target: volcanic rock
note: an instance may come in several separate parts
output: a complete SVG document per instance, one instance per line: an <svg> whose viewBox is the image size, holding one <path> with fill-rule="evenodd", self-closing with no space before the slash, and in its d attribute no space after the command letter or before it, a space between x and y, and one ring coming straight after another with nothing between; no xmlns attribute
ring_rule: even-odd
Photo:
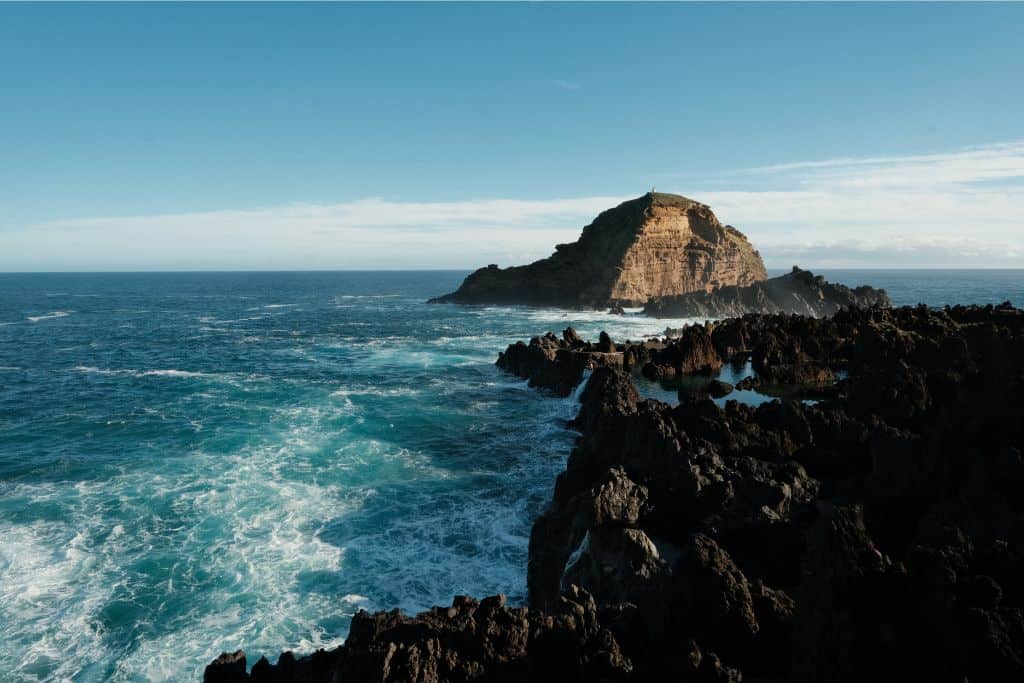
<svg viewBox="0 0 1024 683"><path fill-rule="evenodd" d="M613 308L644 305L650 298L710 290L729 285L749 285L768 277L760 256L742 233L730 226L723 226L708 206L675 194L649 193L601 213L582 233L577 242L558 245L553 256L528 265L501 269L494 264L470 274L456 292L432 299L432 303L553 305L566 307Z"/></svg>
<svg viewBox="0 0 1024 683"><path fill-rule="evenodd" d="M645 306L644 314L655 317L692 317L700 319L710 319L736 317L751 313L787 313L818 317L830 315L843 308L851 307L890 306L891 302L885 291L864 285L852 289L841 284L827 282L824 278L794 266L792 271L784 275L748 284L743 283L724 286L716 289L652 297Z"/></svg>
<svg viewBox="0 0 1024 683"><path fill-rule="evenodd" d="M598 344L584 343L572 327L565 329L560 339L551 333L532 338L528 344L521 342L509 345L505 351L499 354L496 365L506 371L529 380L530 386L544 388L563 396L569 395L582 379L584 372L595 367L608 365L623 367L624 354L616 350L616 346L604 331Z"/></svg>

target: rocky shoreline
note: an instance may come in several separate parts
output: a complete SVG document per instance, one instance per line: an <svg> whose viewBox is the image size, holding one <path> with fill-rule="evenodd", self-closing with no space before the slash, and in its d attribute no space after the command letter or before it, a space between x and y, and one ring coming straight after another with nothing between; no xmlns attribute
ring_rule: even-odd
<svg viewBox="0 0 1024 683"><path fill-rule="evenodd" d="M775 313L786 313L819 317L830 315L849 307L891 306L891 302L886 292L866 285L851 288L841 284L827 282L823 277L794 266L790 273L745 285L728 285L709 291L697 291L684 294L654 297L644 306L644 314L653 317L716 319L736 317L752 313L768 314Z"/></svg>
<svg viewBox="0 0 1024 683"><path fill-rule="evenodd" d="M497 364L539 387L567 396L589 372L573 427L581 433L564 472L556 480L552 503L532 527L528 570L529 606L511 607L499 596L476 600L464 597L414 617L394 612L356 614L345 646L299 659L286 652L274 666L262 659L247 674L245 654L223 655L206 669L206 681L373 681L654 680L712 681L1022 680L1024 663L1024 312L1007 305L932 309L923 307L848 309L826 318L785 315L751 315L685 328L678 340L634 343L584 342L572 330L510 345ZM753 407L729 400L723 409L704 397L683 397L677 406L639 397L632 373L656 377L711 374L726 363L749 362L762 383L828 385L828 398L814 404L788 399Z"/></svg>

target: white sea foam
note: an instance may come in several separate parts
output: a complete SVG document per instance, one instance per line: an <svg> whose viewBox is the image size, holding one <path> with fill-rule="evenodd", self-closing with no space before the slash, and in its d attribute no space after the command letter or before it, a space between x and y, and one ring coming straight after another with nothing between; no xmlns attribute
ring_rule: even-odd
<svg viewBox="0 0 1024 683"><path fill-rule="evenodd" d="M92 366L76 366L71 369L80 373L114 376L123 376L139 378L152 377L160 377L186 379L201 378L237 382L241 380L255 381L262 377L255 375L243 376L237 373L210 373L177 369L154 369L150 370L130 369L113 369L99 368Z"/></svg>
<svg viewBox="0 0 1024 683"><path fill-rule="evenodd" d="M75 311L55 311L35 316L31 316L27 317L27 320L34 323L46 320L62 318L70 315Z"/></svg>
<svg viewBox="0 0 1024 683"><path fill-rule="evenodd" d="M418 395L419 391L410 387L394 387L390 388L368 387L362 387L358 388L341 388L331 393L330 396L335 397L367 396L388 397L396 397L403 396L408 397Z"/></svg>
<svg viewBox="0 0 1024 683"><path fill-rule="evenodd" d="M172 369L167 369L165 370L151 370L138 372L138 376L143 377L153 376L166 377L186 378L207 377L218 377L221 375L201 372Z"/></svg>
<svg viewBox="0 0 1024 683"><path fill-rule="evenodd" d="M295 479L291 474L305 450L294 443L329 438L330 431L314 429L320 410L312 407L290 414L292 429L230 455L198 453L174 476L130 471L106 480L3 486L0 495L22 506L57 505L62 512L52 521L23 524L0 521L0 643L19 652L5 661L6 680L199 680L203 664L223 649L246 648L271 655L289 646L304 651L341 644L342 636L321 626L324 615L337 614L341 623L369 599L355 593L344 594L341 611L329 585L317 588L316 575L335 576L341 571L345 550L320 538L322 525L359 507L367 494ZM127 651L104 635L105 625L121 609L133 610L161 625ZM160 557L174 557L167 581L156 587L139 581L138 572ZM115 501L119 519L132 519L132 531L106 517ZM196 590L207 591L193 603L188 595Z"/></svg>

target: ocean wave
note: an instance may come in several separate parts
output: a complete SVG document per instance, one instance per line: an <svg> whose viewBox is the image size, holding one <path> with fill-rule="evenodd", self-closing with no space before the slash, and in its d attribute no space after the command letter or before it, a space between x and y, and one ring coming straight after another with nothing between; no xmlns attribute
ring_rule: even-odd
<svg viewBox="0 0 1024 683"><path fill-rule="evenodd" d="M127 376L140 378L147 377L194 378L236 380L240 378L239 374L213 373L175 369L157 369L149 370L127 369L107 369L88 366L75 366L71 370L82 373L115 376ZM247 376L247 380L256 376Z"/></svg>
<svg viewBox="0 0 1024 683"><path fill-rule="evenodd" d="M349 607L338 610L335 596L303 587L304 577L340 572L345 550L320 539L319 528L325 519L340 518L361 503L335 487L293 480L281 469L282 450L271 443L230 455L197 453L180 474L125 473L102 481L21 486L3 492L29 505L58 506L54 520L28 524L0 523L0 573L0 639L20 652L4 680L198 680L211 649L245 647L274 654L297 636L302 651L339 645L343 637L322 627L322 616L336 612L344 623L366 599L350 591L342 601ZM152 620L153 630L126 651L105 635L126 618ZM131 523L130 529L108 517L112 502ZM166 577L158 584L139 580L162 566Z"/></svg>
<svg viewBox="0 0 1024 683"><path fill-rule="evenodd" d="M398 387L388 388L367 387L363 388L341 388L331 393L330 396L335 397L365 396L392 397L404 396L406 397L419 395L420 391L410 387Z"/></svg>
<svg viewBox="0 0 1024 683"><path fill-rule="evenodd" d="M335 298L348 300L351 299L366 299L389 298L396 298L403 295L397 294L378 294L376 295L340 295Z"/></svg>
<svg viewBox="0 0 1024 683"><path fill-rule="evenodd" d="M63 318L71 315L74 311L54 311L45 314L27 317L26 320L33 323L45 320Z"/></svg>

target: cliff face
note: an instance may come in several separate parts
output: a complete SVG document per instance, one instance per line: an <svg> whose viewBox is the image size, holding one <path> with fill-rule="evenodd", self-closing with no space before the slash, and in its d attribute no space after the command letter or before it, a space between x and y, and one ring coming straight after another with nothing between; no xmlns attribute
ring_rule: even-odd
<svg viewBox="0 0 1024 683"><path fill-rule="evenodd" d="M579 307L639 306L653 297L708 290L728 285L748 285L768 277L760 256L739 230L721 224L708 206L675 194L649 193L601 213L575 243L558 245L553 256L524 266L501 269L493 265L473 272L456 292L430 300L435 303L501 303Z"/></svg>
<svg viewBox="0 0 1024 683"><path fill-rule="evenodd" d="M790 273L744 286L728 286L712 291L698 291L685 294L656 297L648 301L644 310L645 314L655 317L694 317L707 319L736 317L751 313L785 313L820 317L833 314L842 309L852 307L890 306L891 302L886 292L866 285L851 289L843 285L828 282L822 277L794 266Z"/></svg>

